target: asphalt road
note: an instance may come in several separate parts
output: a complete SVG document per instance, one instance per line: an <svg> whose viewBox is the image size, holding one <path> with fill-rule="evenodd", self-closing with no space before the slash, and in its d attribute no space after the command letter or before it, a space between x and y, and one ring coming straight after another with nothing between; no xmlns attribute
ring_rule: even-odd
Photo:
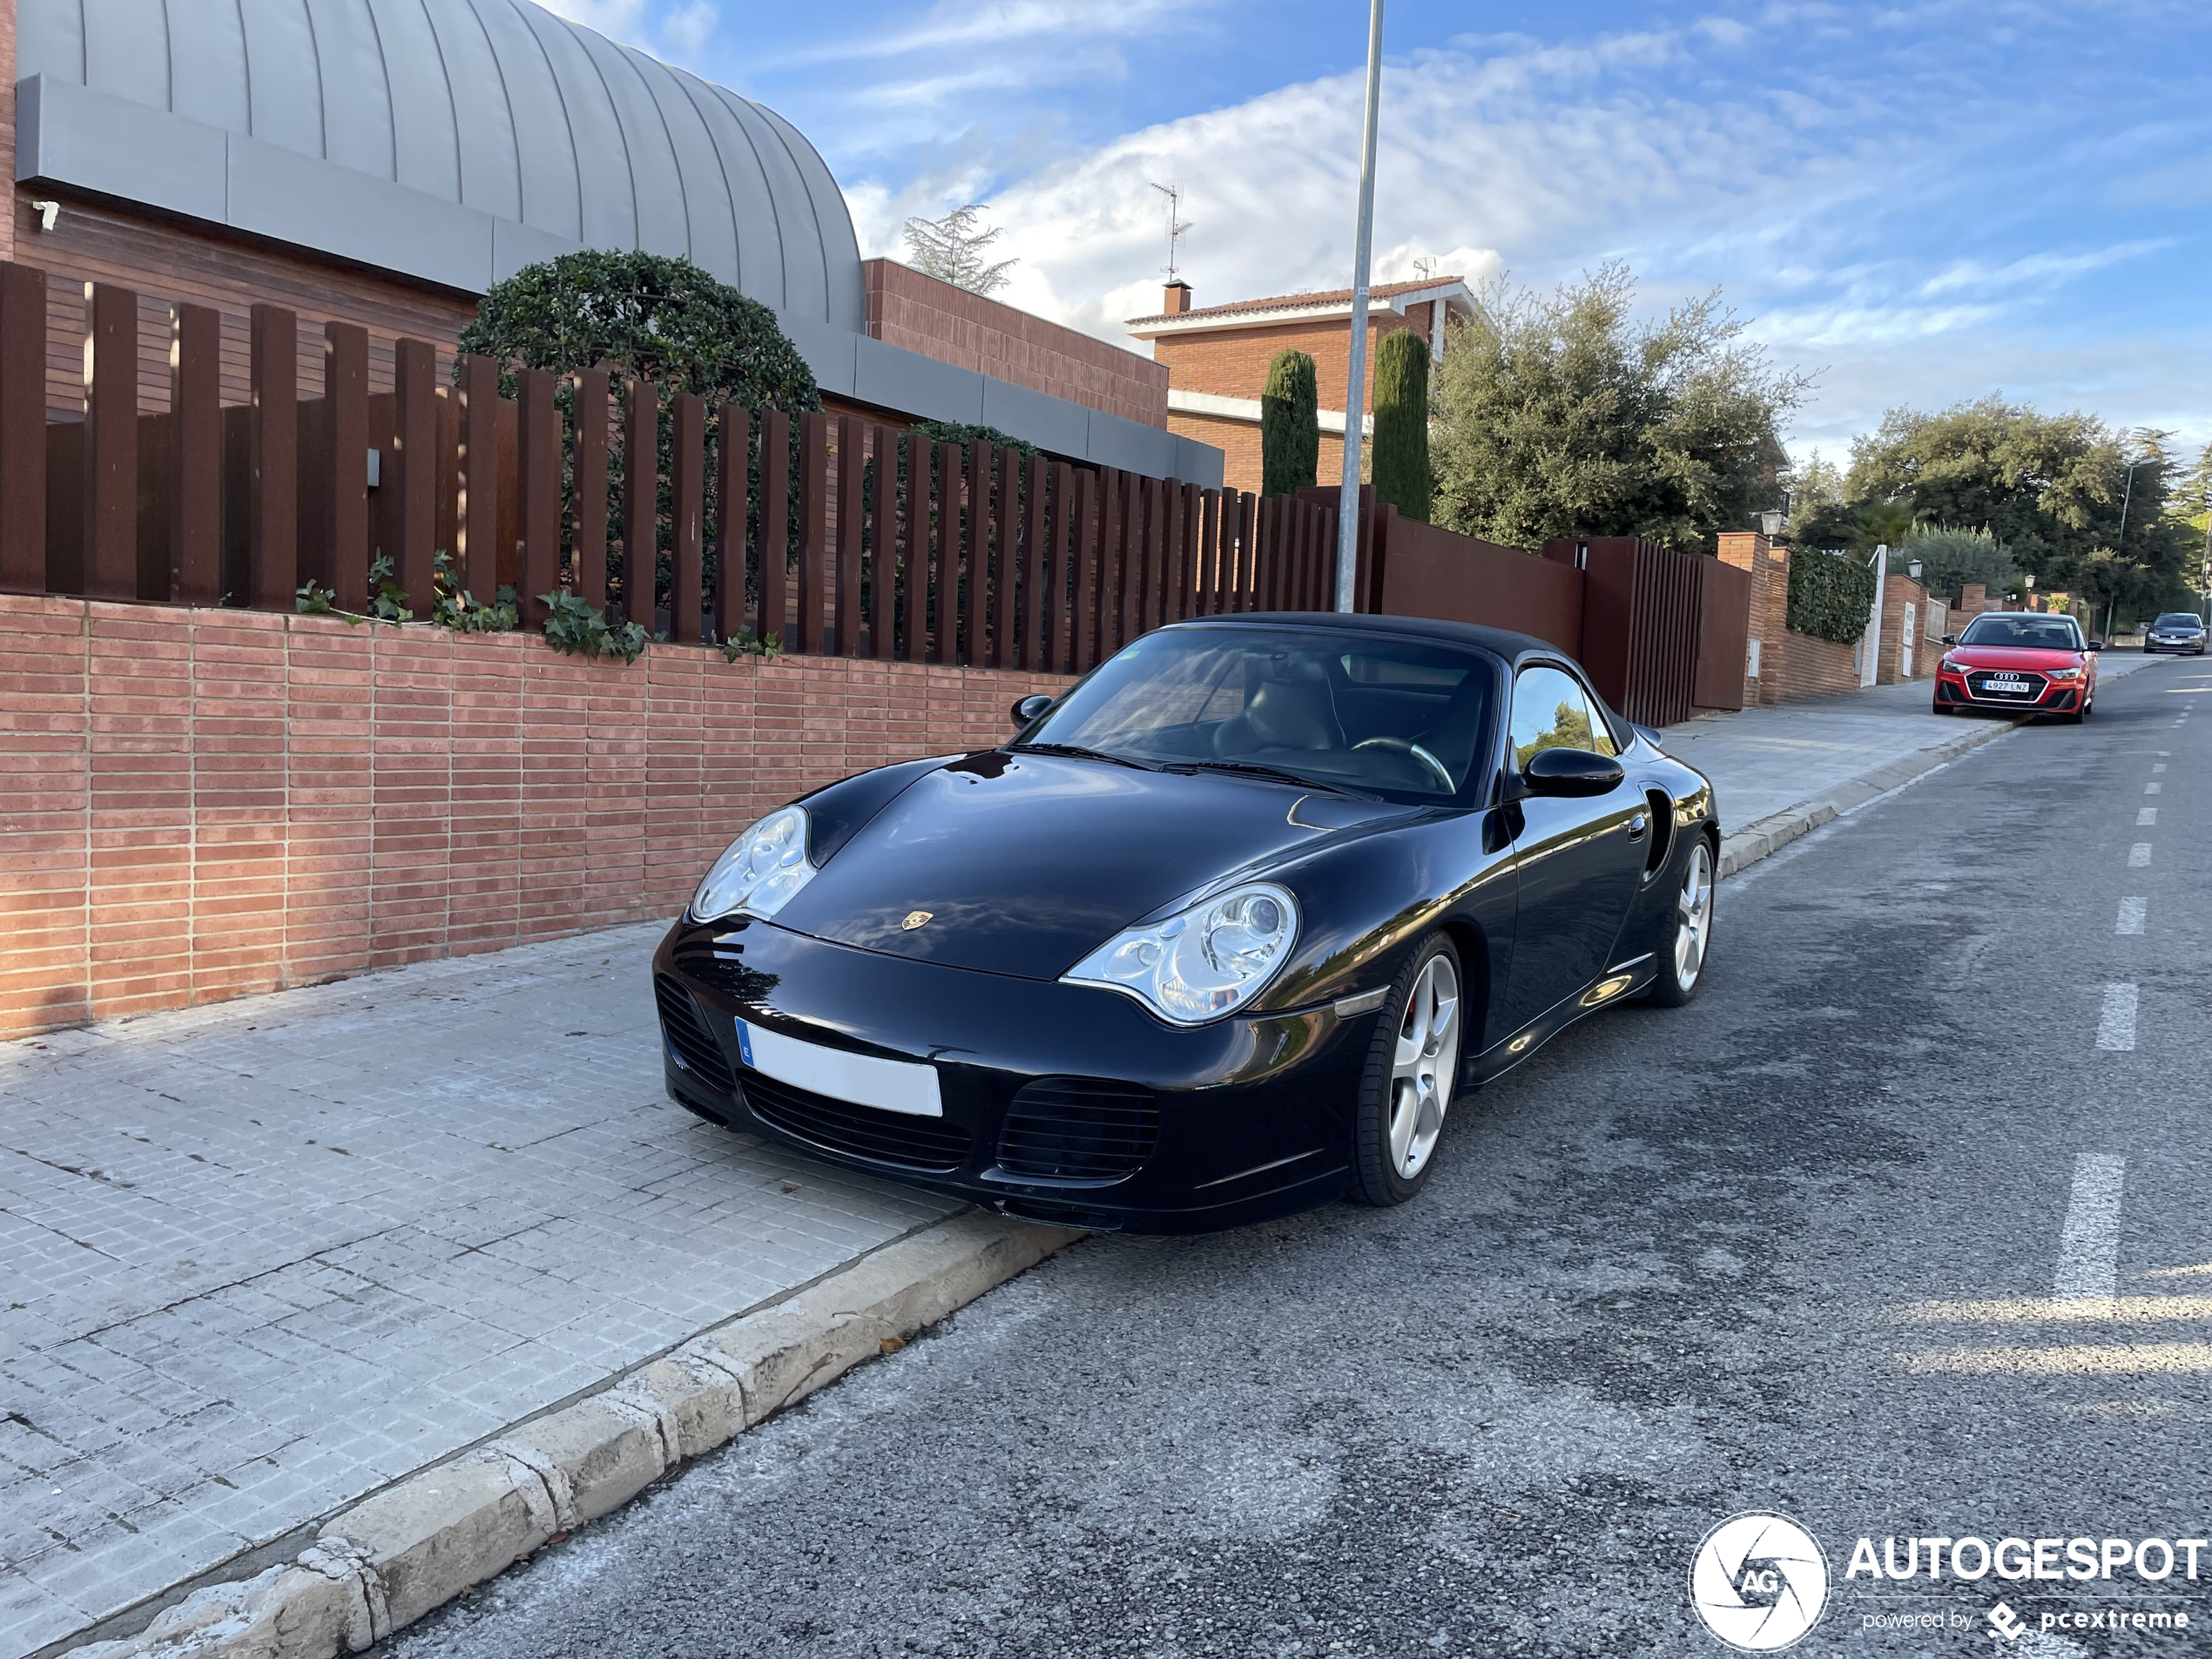
<svg viewBox="0 0 2212 1659"><path fill-rule="evenodd" d="M1436 1177L1415 1204L1385 1212L1343 1205L1238 1234L1196 1239L1092 1238L391 1643L407 1659L662 1659L665 1656L1720 1655L1691 1608L1685 1573L1700 1538L1734 1512L1775 1510L1817 1536L1832 1576L1825 1613L1797 1651L2062 1655L2184 1651L2212 1639L2212 1548L2197 1580L2007 1581L1845 1576L1857 1541L2212 1537L2212 1160L2205 1147L2212 1037L2212 668L2185 658L2110 685L2088 725L2017 732L1821 832L1723 887L1710 978L1688 1010L1613 1009L1453 1111ZM2041 1634L2042 1617L2119 1610L2189 1614L2188 1632ZM1986 1621L2001 1596L2028 1634L2002 1640ZM1898 1629L1896 1617L1958 1615L1959 1628Z"/></svg>

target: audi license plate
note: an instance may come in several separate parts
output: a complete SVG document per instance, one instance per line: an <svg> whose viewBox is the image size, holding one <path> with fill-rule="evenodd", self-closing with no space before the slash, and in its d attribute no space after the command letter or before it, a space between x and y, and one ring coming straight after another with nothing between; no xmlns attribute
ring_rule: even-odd
<svg viewBox="0 0 2212 1659"><path fill-rule="evenodd" d="M2014 675L1991 675L1986 679L1985 684L1989 689L2015 691L2026 691L2029 685L2023 678Z"/></svg>

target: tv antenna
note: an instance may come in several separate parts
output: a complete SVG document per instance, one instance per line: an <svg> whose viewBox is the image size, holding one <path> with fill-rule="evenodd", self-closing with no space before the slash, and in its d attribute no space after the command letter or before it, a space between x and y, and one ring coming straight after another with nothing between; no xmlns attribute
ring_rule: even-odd
<svg viewBox="0 0 2212 1659"><path fill-rule="evenodd" d="M1169 283L1177 281L1177 246L1180 236L1194 227L1192 223L1179 219L1180 184L1162 184L1155 182L1150 186L1166 197L1168 204L1169 260L1164 271Z"/></svg>

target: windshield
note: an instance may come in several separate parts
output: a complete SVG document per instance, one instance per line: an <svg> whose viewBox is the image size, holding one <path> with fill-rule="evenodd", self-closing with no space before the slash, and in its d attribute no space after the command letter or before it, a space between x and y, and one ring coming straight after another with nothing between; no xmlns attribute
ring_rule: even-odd
<svg viewBox="0 0 2212 1659"><path fill-rule="evenodd" d="M1325 786L1350 787L1404 800L1442 800L1460 792L1487 740L1496 664L1478 651L1436 643L1327 630L1229 625L1161 630L1137 640L1094 672L1016 746L1068 745L1146 764L1265 767Z"/></svg>
<svg viewBox="0 0 2212 1659"><path fill-rule="evenodd" d="M2048 617L2030 616L1986 615L1975 618L1960 638L1962 645L2076 651L2081 649L2081 639L2074 622L2068 617Z"/></svg>
<svg viewBox="0 0 2212 1659"><path fill-rule="evenodd" d="M2195 630L2202 626L2201 619L2195 613L2168 613L2161 615L2154 624L2155 629L2173 631L2187 631Z"/></svg>

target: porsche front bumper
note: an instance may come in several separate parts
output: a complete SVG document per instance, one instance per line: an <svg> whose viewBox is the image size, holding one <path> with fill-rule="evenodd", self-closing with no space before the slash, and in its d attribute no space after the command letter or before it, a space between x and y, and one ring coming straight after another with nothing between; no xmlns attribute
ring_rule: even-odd
<svg viewBox="0 0 2212 1659"><path fill-rule="evenodd" d="M823 941L757 920L704 926L679 921L653 961L670 1095L702 1117L789 1143L835 1163L961 1197L1011 1214L1071 1225L1163 1232L1206 1231L1303 1209L1337 1196L1347 1177L1353 1104L1378 1013L1340 1018L1327 1008L1224 1019L1200 1028L1172 1028L1122 993L946 967ZM847 1053L931 1065L938 1075L941 1118L878 1110L802 1090L744 1065L735 1022Z"/></svg>

